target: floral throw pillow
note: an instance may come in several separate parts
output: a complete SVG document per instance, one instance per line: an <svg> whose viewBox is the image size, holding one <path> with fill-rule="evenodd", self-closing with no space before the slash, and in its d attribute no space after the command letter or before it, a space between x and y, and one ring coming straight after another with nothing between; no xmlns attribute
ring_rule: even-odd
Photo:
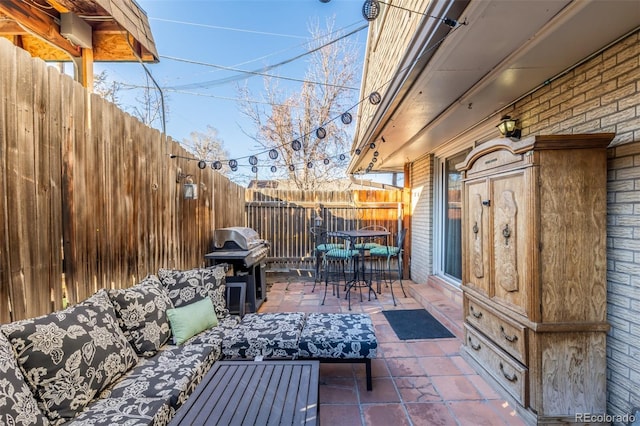
<svg viewBox="0 0 640 426"><path fill-rule="evenodd" d="M171 331L166 312L173 307L164 288L156 275L150 275L131 288L109 290L109 296L114 306L119 326L123 331L126 338L140 356L151 357L165 344L171 335Z"/></svg>
<svg viewBox="0 0 640 426"><path fill-rule="evenodd" d="M60 424L71 419L87 405L96 395L137 363L137 355L118 326L113 307L105 290L101 290L85 301L61 311L32 319L18 321L4 325L0 328L11 344L22 371L32 391L41 404L41 409L53 424Z"/></svg>
<svg viewBox="0 0 640 426"><path fill-rule="evenodd" d="M18 426L37 425L46 425L49 423L46 417L42 413L26 382L14 356L13 349L11 345L4 335L0 332L0 425L14 425Z"/></svg>
<svg viewBox="0 0 640 426"><path fill-rule="evenodd" d="M206 297L210 297L213 303L217 318L221 319L229 316L229 311L226 305L226 265L217 265L210 268L198 268L184 271L165 269L159 269L158 275L164 287L167 289L169 297L176 308L196 302Z"/></svg>

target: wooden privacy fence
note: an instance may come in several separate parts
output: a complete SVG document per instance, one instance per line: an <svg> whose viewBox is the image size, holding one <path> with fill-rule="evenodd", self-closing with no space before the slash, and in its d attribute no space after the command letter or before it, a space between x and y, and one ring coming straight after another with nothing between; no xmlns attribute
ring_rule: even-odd
<svg viewBox="0 0 640 426"><path fill-rule="evenodd" d="M127 287L161 268L187 268L204 265L203 254L211 249L212 229L229 226L242 226L245 222L245 190L209 168L202 170L178 144L171 140L165 141L161 133L146 126L96 95L90 95L76 82L0 37L0 240L0 323L47 313L62 306L63 288L70 303L84 299L100 288ZM188 181L199 185L198 200L184 200L181 187Z"/></svg>
<svg viewBox="0 0 640 426"><path fill-rule="evenodd" d="M294 270L311 271L313 267L313 236L308 230L314 225L316 217L321 217L323 225L330 231L358 229L370 225L381 225L387 228L391 234L389 244L395 244L395 235L400 227L408 228L409 196L402 190L372 190L317 191L283 190L259 189L261 190L246 190L246 208L247 226L254 229L265 239L271 242L271 249L268 260L269 268L273 270ZM410 258L410 253L406 250L405 260Z"/></svg>

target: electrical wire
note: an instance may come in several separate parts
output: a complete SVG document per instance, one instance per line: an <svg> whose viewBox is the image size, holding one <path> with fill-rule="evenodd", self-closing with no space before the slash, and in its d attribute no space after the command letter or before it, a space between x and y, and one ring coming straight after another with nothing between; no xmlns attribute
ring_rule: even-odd
<svg viewBox="0 0 640 426"><path fill-rule="evenodd" d="M159 18L149 18L149 20L181 24L186 25L195 26L213 29L217 29L229 31L241 32L255 34L272 36L294 38L300 39L304 39L304 36L299 36L259 31L242 29L229 27L225 27L205 24L201 24L190 22L181 21Z"/></svg>
<svg viewBox="0 0 640 426"><path fill-rule="evenodd" d="M360 27L350 32L332 40L318 47L311 49L306 52L275 64L251 71L243 71L252 75L258 75L287 64L311 54L317 52L323 48L335 43L361 31L368 28L368 24ZM237 76L197 83L185 84L184 85L170 86L171 89L180 90L186 89L201 88L216 86L249 78L251 76L240 75L242 76Z"/></svg>
<svg viewBox="0 0 640 426"><path fill-rule="evenodd" d="M359 90L359 88L316 82L308 80L280 76L252 71L243 70L236 68L219 65L192 60L168 56L160 55L161 58L185 63L205 66L228 71L251 74L251 76L257 75L277 79L306 83L310 83L316 85L320 85L330 87L334 87L349 90ZM172 89L181 88L181 86L166 86L167 89ZM197 83L193 83L190 85L199 84Z"/></svg>

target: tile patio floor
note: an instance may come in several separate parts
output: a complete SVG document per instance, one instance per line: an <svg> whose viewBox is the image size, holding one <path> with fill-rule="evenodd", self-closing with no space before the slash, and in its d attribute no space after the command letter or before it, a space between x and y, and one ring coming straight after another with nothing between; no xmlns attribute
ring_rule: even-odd
<svg viewBox="0 0 640 426"><path fill-rule="evenodd" d="M352 298L352 312L364 312L370 314L374 324L379 345L378 357L372 361L373 391L366 391L364 368L361 364L320 364L320 419L323 426L378 425L524 425L514 409L477 374L459 354L462 319L462 306L431 286L404 281L408 297L398 297L399 289L394 288L398 304L394 308L388 288L375 300L368 301L365 294L363 303L357 296ZM276 278L267 294L268 300L260 306L259 312L349 312L346 300L337 298L328 293L325 305L321 305L324 286L319 286L312 292L313 282L296 282L289 278L285 279ZM392 309L418 309L426 306L458 337L445 339L400 341L380 311Z"/></svg>

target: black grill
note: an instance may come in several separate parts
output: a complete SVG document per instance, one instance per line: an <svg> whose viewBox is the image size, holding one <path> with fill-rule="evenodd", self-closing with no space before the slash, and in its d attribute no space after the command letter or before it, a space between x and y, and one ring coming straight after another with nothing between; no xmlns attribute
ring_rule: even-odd
<svg viewBox="0 0 640 426"><path fill-rule="evenodd" d="M266 266L265 262L270 246L269 242L260 238L258 233L254 229L243 227L230 227L228 228L221 228L214 231L213 252L205 254L205 259L215 264L225 263L231 266L233 275L226 278L227 282L242 282L246 283L247 302L249 306L249 312L255 312L266 298L266 279L265 274Z"/></svg>

